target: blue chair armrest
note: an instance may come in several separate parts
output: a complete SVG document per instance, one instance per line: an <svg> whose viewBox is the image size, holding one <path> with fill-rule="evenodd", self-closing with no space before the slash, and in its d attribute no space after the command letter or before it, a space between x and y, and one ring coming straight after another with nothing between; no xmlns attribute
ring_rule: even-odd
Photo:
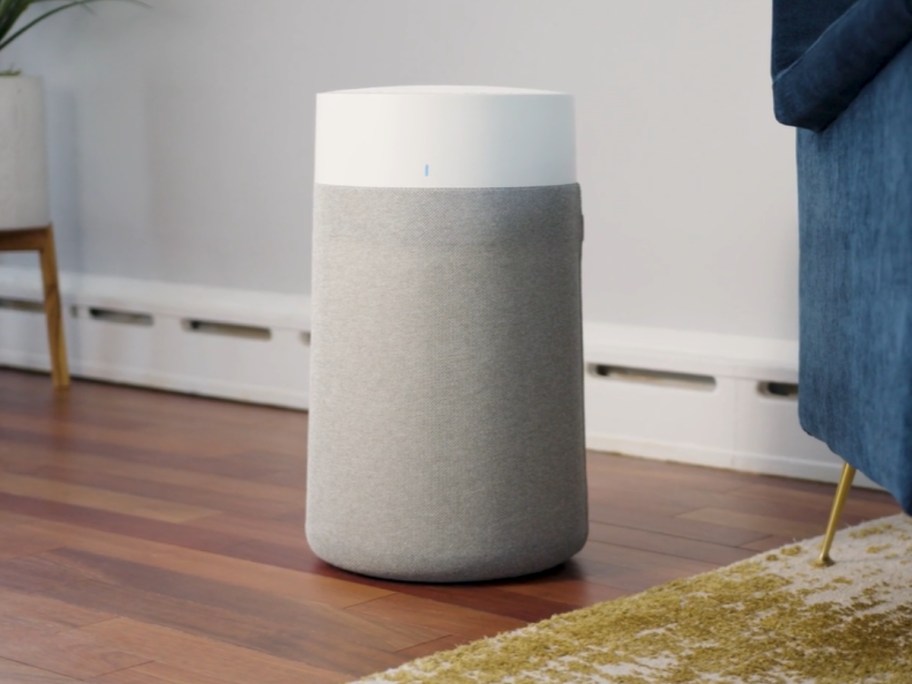
<svg viewBox="0 0 912 684"><path fill-rule="evenodd" d="M774 0L773 87L776 119L785 124L817 131L823 130L845 110L864 87L912 37L912 0L859 0L846 8L846 2L818 2L804 3L793 0ZM820 26L841 10L842 14L826 26ZM822 28L821 33L805 47L809 39Z"/></svg>

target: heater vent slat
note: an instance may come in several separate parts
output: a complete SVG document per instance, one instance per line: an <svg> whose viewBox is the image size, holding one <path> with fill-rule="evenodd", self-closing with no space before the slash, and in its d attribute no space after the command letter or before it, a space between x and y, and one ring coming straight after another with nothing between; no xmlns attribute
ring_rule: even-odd
<svg viewBox="0 0 912 684"><path fill-rule="evenodd" d="M188 332L258 340L271 340L272 332L269 328L256 326L221 322L197 319L184 319L181 326Z"/></svg>
<svg viewBox="0 0 912 684"><path fill-rule="evenodd" d="M102 308L98 307L88 307L88 313L93 320L126 325L147 326L152 326L154 322L154 317L147 313L123 310Z"/></svg>
<svg viewBox="0 0 912 684"><path fill-rule="evenodd" d="M12 298L0 298L0 309L28 312L44 312L42 301Z"/></svg>
<svg viewBox="0 0 912 684"><path fill-rule="evenodd" d="M713 391L717 384L715 378L711 376L667 371L600 364L589 364L589 371L591 375L613 381L637 384L680 388L708 392Z"/></svg>
<svg viewBox="0 0 912 684"><path fill-rule="evenodd" d="M758 392L763 396L781 399L787 399L796 400L799 395L799 386L793 383L773 382L760 382L758 385Z"/></svg>

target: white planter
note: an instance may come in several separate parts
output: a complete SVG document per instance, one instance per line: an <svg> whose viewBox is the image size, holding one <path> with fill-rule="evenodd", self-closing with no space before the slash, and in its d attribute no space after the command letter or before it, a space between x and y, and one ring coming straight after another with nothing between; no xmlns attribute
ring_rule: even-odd
<svg viewBox="0 0 912 684"><path fill-rule="evenodd" d="M50 223L48 196L47 163L42 81L38 78L22 76L0 76L0 229L46 226Z"/></svg>

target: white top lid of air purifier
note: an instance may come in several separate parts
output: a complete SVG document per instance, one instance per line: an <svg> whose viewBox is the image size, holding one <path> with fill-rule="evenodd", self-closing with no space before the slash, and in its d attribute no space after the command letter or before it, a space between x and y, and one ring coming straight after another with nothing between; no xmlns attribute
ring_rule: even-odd
<svg viewBox="0 0 912 684"><path fill-rule="evenodd" d="M315 182L319 184L370 187L462 188L560 185L576 183L574 109L572 95L554 92L508 88L451 86L403 86L335 91L317 94Z"/></svg>

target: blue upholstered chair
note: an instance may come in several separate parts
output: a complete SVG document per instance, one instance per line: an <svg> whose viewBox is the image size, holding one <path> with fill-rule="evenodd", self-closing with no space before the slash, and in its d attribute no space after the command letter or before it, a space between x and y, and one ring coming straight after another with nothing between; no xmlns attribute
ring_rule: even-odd
<svg viewBox="0 0 912 684"><path fill-rule="evenodd" d="M912 42L912 0L774 0L772 66L776 118L797 129L800 235L800 416L802 427L846 461L820 561L830 563L827 551L856 468L891 492L907 513L912 511Z"/></svg>

